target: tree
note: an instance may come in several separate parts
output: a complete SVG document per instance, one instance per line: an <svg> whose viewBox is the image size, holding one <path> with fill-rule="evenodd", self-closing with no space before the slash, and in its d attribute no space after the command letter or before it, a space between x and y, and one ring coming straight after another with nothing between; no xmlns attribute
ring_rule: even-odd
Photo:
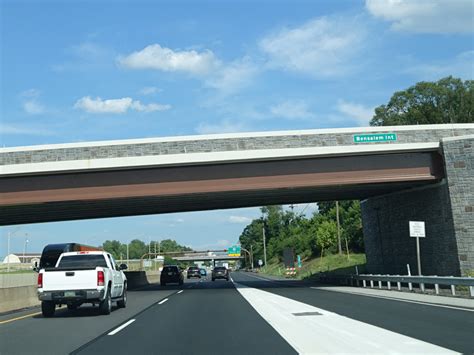
<svg viewBox="0 0 474 355"><path fill-rule="evenodd" d="M370 123L373 126L402 125L431 124L454 123L461 123L474 122L474 80L463 80L449 76L436 82L420 82L403 91L395 92L387 105L381 105L375 109L375 114Z"/></svg>
<svg viewBox="0 0 474 355"><path fill-rule="evenodd" d="M322 258L324 250L329 248L333 246L337 243L337 226L335 222L331 220L325 220L318 226L317 231L316 240L321 250L321 258Z"/></svg>
<svg viewBox="0 0 474 355"><path fill-rule="evenodd" d="M102 245L102 249L110 253L111 253L114 258L114 259L119 260L121 259L121 255L123 252L123 246L120 241L116 240L106 240Z"/></svg>

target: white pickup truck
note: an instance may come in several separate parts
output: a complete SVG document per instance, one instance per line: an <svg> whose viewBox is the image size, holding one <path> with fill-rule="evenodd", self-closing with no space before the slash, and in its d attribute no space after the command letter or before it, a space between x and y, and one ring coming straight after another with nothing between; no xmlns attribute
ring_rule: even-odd
<svg viewBox="0 0 474 355"><path fill-rule="evenodd" d="M45 268L40 270L38 276L38 297L41 302L42 314L46 317L54 316L56 305L66 304L69 310L74 310L84 303L98 304L100 314L110 314L113 300L117 302L117 306L121 308L126 307L127 295L127 279L122 270L127 268L126 264L117 265L111 254L101 251L79 251L77 252L68 252L61 254L54 268Z"/></svg>

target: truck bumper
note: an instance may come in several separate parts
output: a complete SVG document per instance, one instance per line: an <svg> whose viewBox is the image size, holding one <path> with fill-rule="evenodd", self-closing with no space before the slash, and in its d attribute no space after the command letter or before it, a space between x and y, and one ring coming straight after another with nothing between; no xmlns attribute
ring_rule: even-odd
<svg viewBox="0 0 474 355"><path fill-rule="evenodd" d="M53 301L56 303L68 303L82 301L82 302L95 301L93 300L99 301L103 299L105 294L104 290L66 290L62 291L52 291L38 292L38 299L41 301Z"/></svg>

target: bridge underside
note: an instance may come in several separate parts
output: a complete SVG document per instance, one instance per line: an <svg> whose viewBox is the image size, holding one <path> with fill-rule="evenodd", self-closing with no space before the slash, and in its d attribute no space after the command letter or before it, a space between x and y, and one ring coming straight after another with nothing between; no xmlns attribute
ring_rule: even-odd
<svg viewBox="0 0 474 355"><path fill-rule="evenodd" d="M0 225L7 225L42 222L166 213L257 206L268 204L301 203L328 200L362 199L434 183L444 178L442 157L436 152L406 153L265 161L240 163L147 168L138 169L8 177L1 179L0 192Z"/></svg>

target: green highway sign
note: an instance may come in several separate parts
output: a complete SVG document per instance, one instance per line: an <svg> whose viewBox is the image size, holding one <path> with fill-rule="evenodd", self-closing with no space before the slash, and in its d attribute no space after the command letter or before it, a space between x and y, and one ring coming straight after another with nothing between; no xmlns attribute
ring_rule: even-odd
<svg viewBox="0 0 474 355"><path fill-rule="evenodd" d="M395 133L377 133L373 134L366 134L354 135L353 138L354 143L365 143L384 142L397 141L397 134Z"/></svg>
<svg viewBox="0 0 474 355"><path fill-rule="evenodd" d="M232 246L227 250L228 256L235 257L240 257L241 253L241 247L237 245L238 246Z"/></svg>

